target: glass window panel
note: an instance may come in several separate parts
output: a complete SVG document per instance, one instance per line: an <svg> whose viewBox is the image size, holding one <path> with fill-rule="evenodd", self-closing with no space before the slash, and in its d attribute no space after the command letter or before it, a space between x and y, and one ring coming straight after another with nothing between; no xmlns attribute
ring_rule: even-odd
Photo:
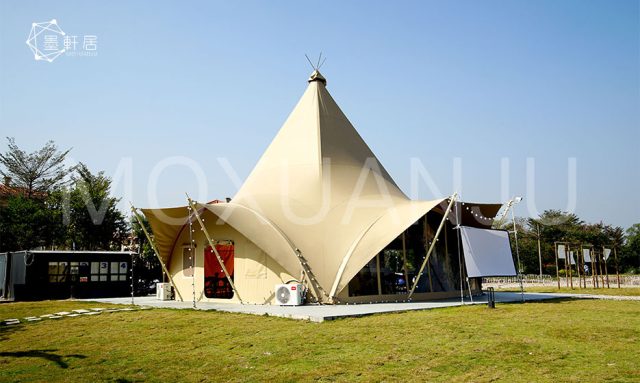
<svg viewBox="0 0 640 383"><path fill-rule="evenodd" d="M49 275L49 282L56 283L58 280L58 276L56 275Z"/></svg>
<svg viewBox="0 0 640 383"><path fill-rule="evenodd" d="M120 274L126 274L127 272L127 262L120 262L119 271Z"/></svg>
<svg viewBox="0 0 640 383"><path fill-rule="evenodd" d="M126 281L127 279L127 275L125 274L126 275L121 274L120 276L119 274L119 280L122 281Z"/></svg>
<svg viewBox="0 0 640 383"><path fill-rule="evenodd" d="M98 262L91 262L91 273L94 274L99 274L100 267L100 263Z"/></svg>
<svg viewBox="0 0 640 383"><path fill-rule="evenodd" d="M97 282L99 280L99 276L97 275L91 275L91 281L93 282Z"/></svg>
<svg viewBox="0 0 640 383"><path fill-rule="evenodd" d="M86 276L91 273L90 272L89 267L89 263L87 262L80 262L79 265L79 272L81 276Z"/></svg>
<svg viewBox="0 0 640 383"><path fill-rule="evenodd" d="M101 275L100 274L99 279L101 282L106 281L107 281L107 275Z"/></svg>
<svg viewBox="0 0 640 383"><path fill-rule="evenodd" d="M188 247L184 247L183 250L183 273L184 277L192 277L193 275L192 263L191 256L191 251Z"/></svg>
<svg viewBox="0 0 640 383"><path fill-rule="evenodd" d="M69 273L69 266L68 262L59 262L59 264L58 273L62 275L62 274L66 274L65 275Z"/></svg>
<svg viewBox="0 0 640 383"><path fill-rule="evenodd" d="M110 273L113 274L117 274L118 272L119 267L119 263L117 262L111 262Z"/></svg>
<svg viewBox="0 0 640 383"><path fill-rule="evenodd" d="M71 274L75 275L79 274L79 266L75 265L74 267L73 263L70 268L70 270Z"/></svg>
<svg viewBox="0 0 640 383"><path fill-rule="evenodd" d="M58 263L56 262L49 262L48 265L48 274L50 275L54 275L58 274Z"/></svg>

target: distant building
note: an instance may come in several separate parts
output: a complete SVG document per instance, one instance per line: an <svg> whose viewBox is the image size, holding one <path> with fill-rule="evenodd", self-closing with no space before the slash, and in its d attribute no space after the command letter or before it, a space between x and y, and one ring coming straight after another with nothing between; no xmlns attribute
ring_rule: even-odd
<svg viewBox="0 0 640 383"><path fill-rule="evenodd" d="M132 252L124 251L54 251L33 250L4 253L0 253L0 298L7 300L29 300L108 297L127 296L131 294L131 284Z"/></svg>
<svg viewBox="0 0 640 383"><path fill-rule="evenodd" d="M29 194L27 189L22 187L12 186L11 183L12 180L11 177L5 176L1 185L0 183L0 207L7 206L10 198L18 196L28 197ZM38 198L43 198L47 195L42 192L34 192L33 195Z"/></svg>

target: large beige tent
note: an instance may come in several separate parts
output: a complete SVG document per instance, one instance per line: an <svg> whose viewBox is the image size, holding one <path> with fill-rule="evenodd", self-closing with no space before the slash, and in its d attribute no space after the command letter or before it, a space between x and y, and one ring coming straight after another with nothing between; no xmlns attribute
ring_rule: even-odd
<svg viewBox="0 0 640 383"><path fill-rule="evenodd" d="M490 227L500 204L465 204L444 199L429 201L412 201L400 189L343 113L327 90L325 78L316 70L309 79L307 89L282 127L236 195L228 202L203 203L174 208L142 210L150 223L159 255L182 299L241 301L247 303L274 304L274 285L292 280L301 281L309 287L310 299L324 303L364 301L403 300L413 283L424 282L416 290L415 299L455 295L462 277L458 254L459 244L453 227L459 221L467 226ZM219 259L231 269L227 271L233 282L233 292L216 293L216 288L225 284L225 272L217 264ZM423 272L417 275L430 243L437 239L432 256ZM442 217L448 207L452 208L448 217ZM199 225L198 218L203 218L204 228ZM435 238L440 225L443 233Z"/></svg>

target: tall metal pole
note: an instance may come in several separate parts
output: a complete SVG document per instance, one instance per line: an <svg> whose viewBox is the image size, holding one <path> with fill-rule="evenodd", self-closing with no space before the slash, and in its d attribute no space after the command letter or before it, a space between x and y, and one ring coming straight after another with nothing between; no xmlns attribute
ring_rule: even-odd
<svg viewBox="0 0 640 383"><path fill-rule="evenodd" d="M524 296L523 278L522 273L522 266L520 261L518 244L517 229L515 218L513 211L513 209L511 209L512 221L513 223L514 235L516 251L518 266L518 276L520 285L521 293L521 297L523 302L525 301Z"/></svg>

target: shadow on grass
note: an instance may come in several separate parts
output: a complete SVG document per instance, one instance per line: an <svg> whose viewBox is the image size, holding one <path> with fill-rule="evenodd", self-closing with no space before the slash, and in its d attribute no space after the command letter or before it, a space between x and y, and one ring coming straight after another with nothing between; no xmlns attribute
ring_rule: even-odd
<svg viewBox="0 0 640 383"><path fill-rule="evenodd" d="M0 325L0 341L2 341L8 339L12 333L23 330L23 326L21 325Z"/></svg>
<svg viewBox="0 0 640 383"><path fill-rule="evenodd" d="M0 357L10 357L21 358L25 357L32 358L42 358L49 361L53 362L58 365L58 367L65 369L68 368L68 364L62 358L68 358L85 359L86 357L85 355L75 354L63 355L59 355L54 352L59 350L49 349L44 350L31 350L27 351L7 352L0 352Z"/></svg>

